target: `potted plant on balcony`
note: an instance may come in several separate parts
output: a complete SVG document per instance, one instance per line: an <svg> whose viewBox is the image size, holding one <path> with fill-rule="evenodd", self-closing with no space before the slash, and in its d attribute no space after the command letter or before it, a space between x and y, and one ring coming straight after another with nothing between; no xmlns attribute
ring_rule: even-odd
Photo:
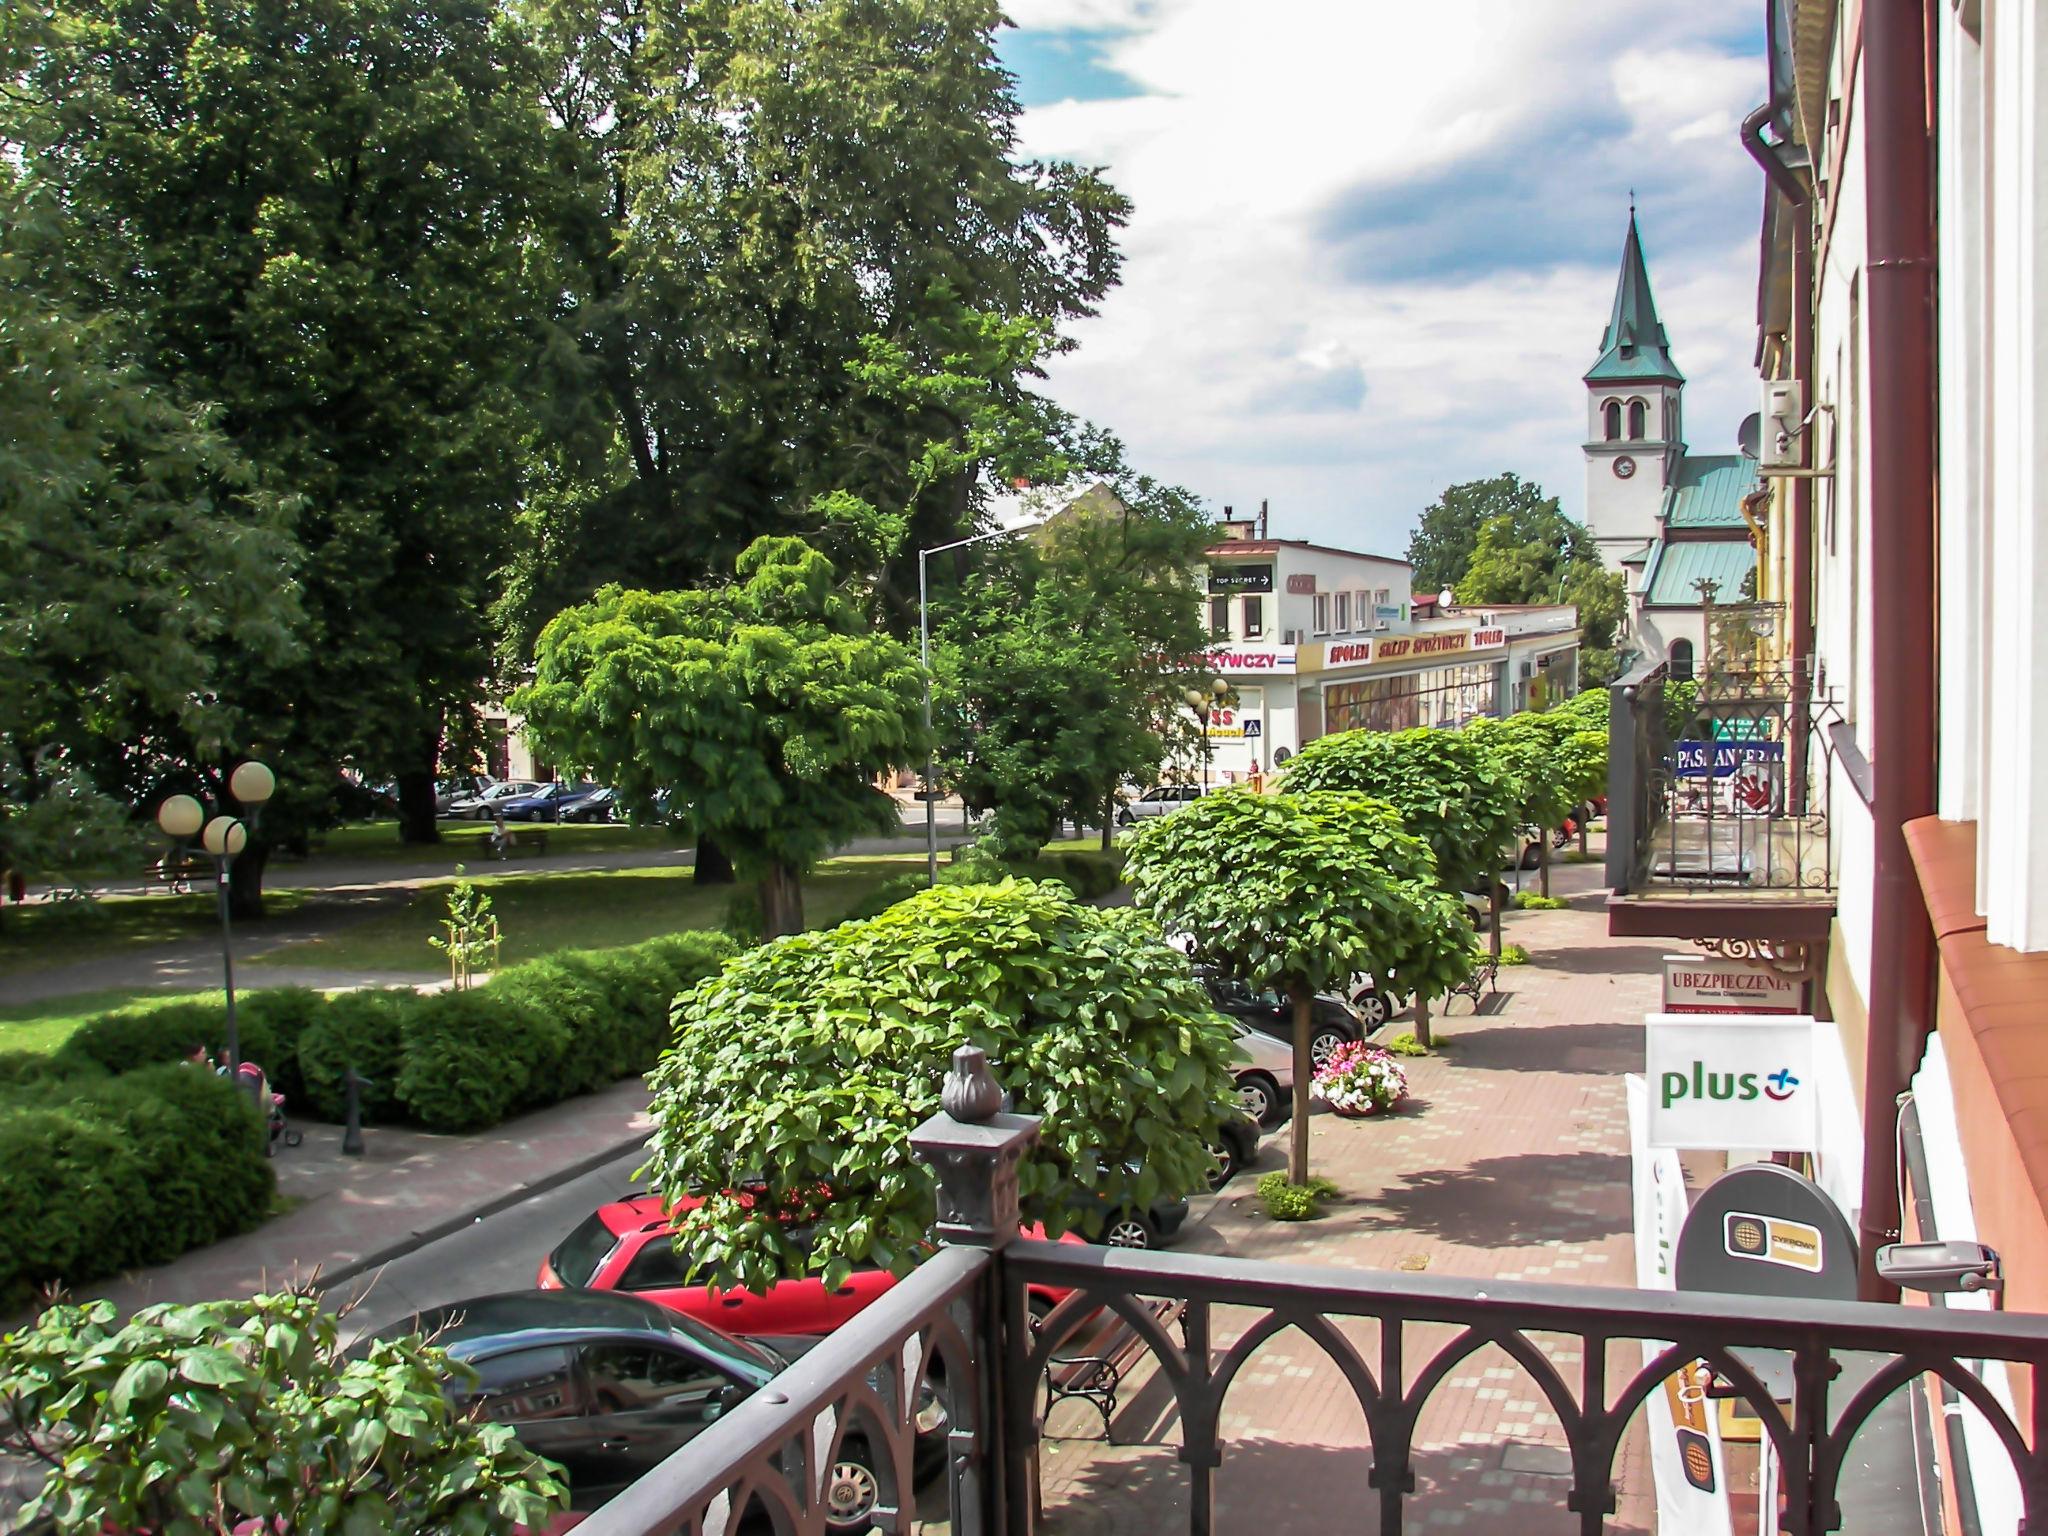
<svg viewBox="0 0 2048 1536"><path fill-rule="evenodd" d="M1404 1071L1388 1051L1362 1042L1349 1042L1334 1049L1312 1079L1312 1095L1342 1117L1361 1118L1388 1110L1407 1095L1407 1081Z"/></svg>

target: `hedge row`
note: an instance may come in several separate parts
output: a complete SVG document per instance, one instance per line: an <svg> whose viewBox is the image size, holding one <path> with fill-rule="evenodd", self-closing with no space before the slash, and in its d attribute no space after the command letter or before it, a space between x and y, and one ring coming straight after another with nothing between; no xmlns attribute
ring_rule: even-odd
<svg viewBox="0 0 2048 1536"><path fill-rule="evenodd" d="M58 1281L75 1285L171 1258L255 1226L269 1213L275 1187L254 1105L228 1081L191 1067L157 1065L113 1078L90 1066L59 1070L32 1084L18 1076L0 1110L0 1243L0 1298L11 1305L39 1286Z"/></svg>

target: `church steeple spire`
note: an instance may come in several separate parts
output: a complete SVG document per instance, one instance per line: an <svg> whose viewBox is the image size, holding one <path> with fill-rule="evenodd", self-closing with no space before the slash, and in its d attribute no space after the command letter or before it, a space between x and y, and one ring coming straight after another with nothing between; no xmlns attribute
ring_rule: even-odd
<svg viewBox="0 0 2048 1536"><path fill-rule="evenodd" d="M1628 228L1611 316L1602 339L1600 356L1584 378L1587 383L1651 381L1685 382L1670 354L1668 338L1656 311L1632 202Z"/></svg>

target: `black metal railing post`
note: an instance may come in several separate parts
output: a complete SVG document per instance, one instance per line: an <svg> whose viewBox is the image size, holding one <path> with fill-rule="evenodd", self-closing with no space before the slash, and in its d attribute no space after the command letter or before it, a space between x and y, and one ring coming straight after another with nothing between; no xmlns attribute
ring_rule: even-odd
<svg viewBox="0 0 2048 1536"><path fill-rule="evenodd" d="M1018 1167L1040 1135L1040 1118L1002 1112L1003 1096L982 1049L965 1045L957 1050L942 1092L942 1111L925 1121L910 1137L915 1154L934 1169L938 1183L937 1235L943 1244L984 1249L995 1256L972 1295L970 1344L978 1366L978 1397L970 1423L961 1424L956 1402L951 1423L947 1474L951 1527L965 1536L1030 1536L1037 1518L1038 1446L1033 1424L1032 1381L1018 1366L1029 1355L1028 1314L1022 1282L1012 1284L1001 1262L1001 1252L1019 1233Z"/></svg>

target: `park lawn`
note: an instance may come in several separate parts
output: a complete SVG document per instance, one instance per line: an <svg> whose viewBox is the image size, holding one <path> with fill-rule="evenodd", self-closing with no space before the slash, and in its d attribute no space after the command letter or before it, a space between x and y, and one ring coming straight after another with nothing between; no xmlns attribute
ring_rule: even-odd
<svg viewBox="0 0 2048 1536"><path fill-rule="evenodd" d="M136 1006L152 1008L174 1002L207 1002L224 1006L224 994L218 990L207 992L169 992L147 989L117 989L67 995L27 1004L0 1006L0 1051L54 1052L87 1019Z"/></svg>
<svg viewBox="0 0 2048 1536"><path fill-rule="evenodd" d="M473 868L490 863L485 845L493 829L489 822L443 820L439 825L441 842L430 845L402 843L395 819L342 825L321 835L305 866L385 861L402 862L423 867L444 866L451 874L458 864ZM578 824L538 824L547 835L548 854L590 854L623 851L689 849L693 841L666 825Z"/></svg>
<svg viewBox="0 0 2048 1536"><path fill-rule="evenodd" d="M210 890L190 894L113 897L95 901L54 901L9 907L0 921L0 977L85 961L117 959L126 951L182 941L219 940L220 930L216 897ZM305 893L289 889L271 889L264 892L265 920L235 920L235 931L239 936L260 937L268 920L293 914L303 903Z"/></svg>
<svg viewBox="0 0 2048 1536"><path fill-rule="evenodd" d="M719 928L735 894L752 891L750 886L697 886L690 868L645 868L581 873L477 876L471 882L489 895L504 939L497 959L500 967L564 950L619 947L675 931ZM445 973L445 962L427 941L441 934L450 883L422 887L406 902L324 937L285 945L246 963L252 967L285 966L426 977ZM804 884L806 919L812 927L835 923L871 890L920 861L922 856L882 856L827 860Z"/></svg>

